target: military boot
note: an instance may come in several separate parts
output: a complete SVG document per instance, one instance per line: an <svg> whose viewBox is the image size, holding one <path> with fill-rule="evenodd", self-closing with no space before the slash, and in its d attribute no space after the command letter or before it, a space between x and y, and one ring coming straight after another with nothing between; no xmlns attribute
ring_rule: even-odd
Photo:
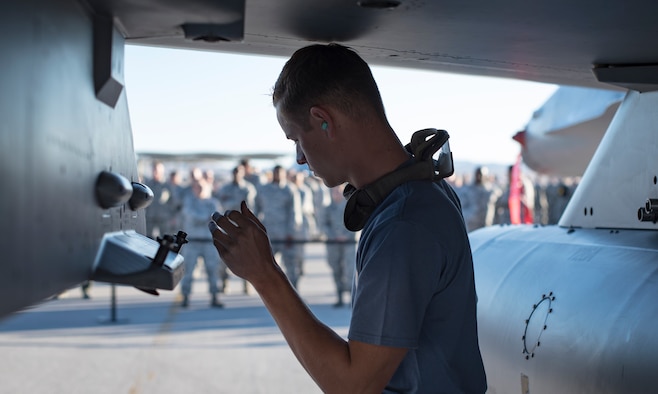
<svg viewBox="0 0 658 394"><path fill-rule="evenodd" d="M214 308L223 308L224 306L224 304L220 301L219 300L218 301L217 294L212 294L210 306Z"/></svg>

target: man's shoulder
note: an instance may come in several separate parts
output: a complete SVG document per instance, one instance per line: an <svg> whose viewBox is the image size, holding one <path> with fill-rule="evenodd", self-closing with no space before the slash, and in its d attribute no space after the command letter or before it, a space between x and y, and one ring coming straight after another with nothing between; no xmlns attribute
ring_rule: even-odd
<svg viewBox="0 0 658 394"><path fill-rule="evenodd" d="M455 192L449 184L442 180L433 182L427 181L414 181L408 182L395 189L391 194L392 196L390 203L401 202L412 206L415 204L429 203L438 207L443 203L449 203L453 205L459 206L459 200Z"/></svg>
<svg viewBox="0 0 658 394"><path fill-rule="evenodd" d="M373 214L377 218L372 218L372 225L380 229L389 225L397 225L401 222L409 222L418 227L419 231L426 231L429 227L439 231L436 225L440 223L451 222L462 223L461 206L458 198L450 186L444 182L412 181L398 187L379 205Z"/></svg>

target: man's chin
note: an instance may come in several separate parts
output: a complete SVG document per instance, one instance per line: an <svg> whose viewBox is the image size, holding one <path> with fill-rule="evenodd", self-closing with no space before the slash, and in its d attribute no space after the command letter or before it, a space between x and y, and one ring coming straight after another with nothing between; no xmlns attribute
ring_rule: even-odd
<svg viewBox="0 0 658 394"><path fill-rule="evenodd" d="M326 183L326 180L314 170L312 169L310 169L310 173L316 178L318 178L322 180L322 181Z"/></svg>
<svg viewBox="0 0 658 394"><path fill-rule="evenodd" d="M341 182L331 181L321 177L319 177L323 182L325 186L329 188L333 188L342 184Z"/></svg>
<svg viewBox="0 0 658 394"><path fill-rule="evenodd" d="M328 180L314 172L313 171L314 176L319 179L324 183L324 185L330 188L333 186L330 186L330 182L328 182Z"/></svg>

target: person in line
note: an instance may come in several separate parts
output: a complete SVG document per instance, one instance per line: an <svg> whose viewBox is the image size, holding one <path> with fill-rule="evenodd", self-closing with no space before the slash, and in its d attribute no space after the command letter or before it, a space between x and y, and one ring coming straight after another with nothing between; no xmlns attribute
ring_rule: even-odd
<svg viewBox="0 0 658 394"><path fill-rule="evenodd" d="M562 178L553 178L546 189L548 212L547 216L548 216L547 224L553 225L558 224L559 220L576 188L576 183L570 178L560 179Z"/></svg>
<svg viewBox="0 0 658 394"><path fill-rule="evenodd" d="M319 232L314 210L313 191L305 182L306 174L301 171L290 170L288 174L289 176L289 183L291 187L295 192L299 199L301 222L294 237L298 241L293 244L294 263L299 276L300 277L304 275L304 267L306 251L306 241L317 239L319 236Z"/></svg>
<svg viewBox="0 0 658 394"><path fill-rule="evenodd" d="M240 202L244 201L250 206L254 206L254 204L257 193L256 187L245 179L246 174L244 165L240 164L232 170L232 181L225 184L218 191L217 196L223 208L229 210L240 210ZM248 284L247 280L243 280L243 294L249 294ZM227 278L222 278L223 285L222 287L225 292L227 288Z"/></svg>
<svg viewBox="0 0 658 394"><path fill-rule="evenodd" d="M154 239L161 235L166 234L169 229L168 223L173 215L170 204L171 192L169 184L167 182L164 162L159 161L152 162L152 173L150 178L144 180L144 184L148 186L153 192L154 198L151 204L145 209L146 235Z"/></svg>
<svg viewBox="0 0 658 394"><path fill-rule="evenodd" d="M250 281L273 317L298 360L322 390L329 393L429 393L485 393L486 379L478 344L476 314L476 295L471 251L457 196L445 181L432 181L424 180L407 181L394 188L374 209L370 216L360 214L364 210L346 210L347 223L365 222L358 247L350 326L346 340L316 318L287 279L274 258L268 240L269 229L242 203L240 211L215 212L208 224L216 249L235 274ZM414 163L387 120L380 94L369 67L354 50L337 44L316 44L297 50L285 65L274 86L273 101L278 120L287 138L295 142L298 163L305 164L331 188L347 182L356 190L351 198L360 196L387 174L400 174L399 170Z"/></svg>
<svg viewBox="0 0 658 394"><path fill-rule="evenodd" d="M272 169L272 181L263 185L258 189L256 197L256 204L259 208L260 219L267 226L273 254L280 260L292 285L296 288L301 274L296 258L297 249L293 243L300 229L303 221L299 194L291 186L287 181L286 172L279 164Z"/></svg>
<svg viewBox="0 0 658 394"><path fill-rule="evenodd" d="M488 168L479 166L474 171L473 182L462 189L458 194L461 198L462 204L462 211L468 232L484 227L489 226L493 224L496 209L495 205L500 193L496 192L492 187L487 178L488 174Z"/></svg>
<svg viewBox="0 0 658 394"><path fill-rule="evenodd" d="M498 196L495 203L495 212L493 224L533 224L534 200L534 186L530 180L518 170L516 180L514 176L515 172L515 164L508 167L507 184L502 192Z"/></svg>
<svg viewBox="0 0 658 394"><path fill-rule="evenodd" d="M261 175L256 168L252 166L249 160L245 158L240 161L240 165L244 168L245 174L244 179L248 182L254 185L257 189L264 184Z"/></svg>
<svg viewBox="0 0 658 394"><path fill-rule="evenodd" d="M183 298L181 306L185 308L189 307L189 301L192 289L194 272L199 258L203 259L208 283L208 290L210 294L210 306L216 308L223 308L223 304L219 299L218 277L226 271L226 266L217 255L212 244L212 239L205 228L208 218L208 213L217 210L222 210L221 203L211 195L212 187L202 178L191 180L190 191L184 196L181 213L183 229L187 234L188 243L180 249L184 259L185 269L184 275L181 281L181 293Z"/></svg>
<svg viewBox="0 0 658 394"><path fill-rule="evenodd" d="M346 205L346 201L343 195L344 183L330 189L331 202L323 211L320 223L326 238L327 261L332 271L337 295L337 301L333 307L341 307L345 305L344 297L351 289L354 277L356 256L356 242L358 241L359 233L350 231L346 228L343 222L343 214Z"/></svg>
<svg viewBox="0 0 658 394"><path fill-rule="evenodd" d="M170 196L167 202L170 214L166 229L164 233L167 234L175 234L180 230L181 220L182 199L184 188L182 185L182 180L180 172L178 169L172 169L169 173L168 181L167 183Z"/></svg>
<svg viewBox="0 0 658 394"><path fill-rule="evenodd" d="M324 210L328 207L331 202L331 197L329 188L325 186L321 179L317 177L312 174L307 174L305 181L308 186L311 190L313 195L313 200L315 219L316 223L320 222L321 219L324 215ZM322 234L317 235L321 236ZM323 230L319 230L320 232Z"/></svg>

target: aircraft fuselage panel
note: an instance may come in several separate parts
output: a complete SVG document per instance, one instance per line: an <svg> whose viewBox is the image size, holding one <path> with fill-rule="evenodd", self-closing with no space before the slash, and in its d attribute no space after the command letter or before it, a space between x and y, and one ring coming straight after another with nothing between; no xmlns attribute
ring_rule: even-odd
<svg viewBox="0 0 658 394"><path fill-rule="evenodd" d="M0 50L3 55L0 83L3 92L0 96L0 157L4 186L0 199L3 229L2 241L3 259L0 286L3 296L0 302L0 317L49 297L89 278L103 234L120 230L145 231L143 212L130 210L127 204L107 209L100 208L96 197L95 183L102 170L118 174L130 181L137 181L137 170L125 91L120 94L114 108L96 98L94 79L93 16L78 1L40 1L4 2L0 8ZM113 54L116 64L123 65L122 50Z"/></svg>

